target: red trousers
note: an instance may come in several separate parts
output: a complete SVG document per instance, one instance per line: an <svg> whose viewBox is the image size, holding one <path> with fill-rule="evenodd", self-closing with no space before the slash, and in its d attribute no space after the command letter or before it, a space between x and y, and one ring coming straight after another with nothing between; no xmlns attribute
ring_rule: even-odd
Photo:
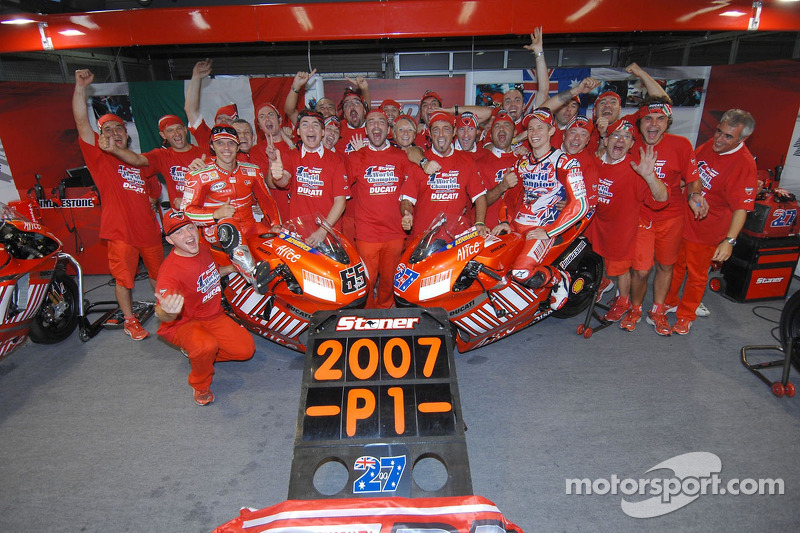
<svg viewBox="0 0 800 533"><path fill-rule="evenodd" d="M255 351L254 339L248 331L229 317L223 313L214 318L207 320L190 320L179 326L171 337L166 340L182 348L187 352L191 367L188 382L193 388L202 391L210 388L214 372L214 363L218 361L242 361L250 359Z"/></svg>
<svg viewBox="0 0 800 533"><path fill-rule="evenodd" d="M678 259L673 266L673 272L671 284L665 302L669 306L678 305L676 316L692 321L696 319L696 310L702 300L708 280L708 271L717 246L697 243L682 238L679 250ZM679 301L679 290L686 279L682 295Z"/></svg>
<svg viewBox="0 0 800 533"><path fill-rule="evenodd" d="M394 302L393 291L394 276L404 248L405 239L401 238L386 242L378 243L371 243L357 240L356 247L369 274L370 283L366 308L391 308ZM377 298L372 294L377 282Z"/></svg>

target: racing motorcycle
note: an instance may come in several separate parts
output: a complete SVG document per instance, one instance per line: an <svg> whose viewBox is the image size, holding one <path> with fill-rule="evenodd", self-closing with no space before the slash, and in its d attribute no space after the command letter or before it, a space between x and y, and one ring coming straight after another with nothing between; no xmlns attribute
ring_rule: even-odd
<svg viewBox="0 0 800 533"><path fill-rule="evenodd" d="M76 283L66 272L67 263L73 264L80 275L80 266L74 258L62 251L60 242L52 233L40 224L23 216L15 207L19 208L36 220L37 205L29 201L13 202L14 208L0 202L0 357L7 355L19 347L29 338L35 343L52 344L62 341L71 335L77 326L81 324L81 339L86 340L95 334L86 321L83 309L82 291Z"/></svg>
<svg viewBox="0 0 800 533"><path fill-rule="evenodd" d="M258 289L240 273L233 274L223 281L223 303L229 315L254 333L277 343L304 353L311 315L317 311L364 306L367 298L368 279L366 270L354 245L328 224L322 215L309 215L294 219L284 224L281 233L262 234L255 244L251 238L248 243L253 262L259 265L259 282ZM311 246L305 240L320 228L325 229L325 239L319 244ZM213 252L219 254L224 252L212 248Z"/></svg>
<svg viewBox="0 0 800 533"><path fill-rule="evenodd" d="M551 287L528 288L512 280L510 274L512 264L523 246L525 237L515 232L481 237L477 229L462 217L449 221L443 213L433 221L429 229L414 241L402 256L394 281L395 300L399 306L442 307L447 311L458 349L461 353L489 344L535 323L551 315L562 318L575 316L588 306L602 277L603 261L581 234L590 220L584 218L565 232L556 237L550 249L545 253L542 263L566 271L571 278L567 301L558 311L551 308Z"/></svg>

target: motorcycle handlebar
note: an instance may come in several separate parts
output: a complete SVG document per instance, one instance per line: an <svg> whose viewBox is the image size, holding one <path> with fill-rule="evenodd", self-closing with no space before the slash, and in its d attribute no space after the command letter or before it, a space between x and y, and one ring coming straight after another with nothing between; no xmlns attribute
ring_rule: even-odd
<svg viewBox="0 0 800 533"><path fill-rule="evenodd" d="M500 281L502 280L502 276L498 275L497 273L485 266L485 265L481 264L480 267L480 271L496 281Z"/></svg>

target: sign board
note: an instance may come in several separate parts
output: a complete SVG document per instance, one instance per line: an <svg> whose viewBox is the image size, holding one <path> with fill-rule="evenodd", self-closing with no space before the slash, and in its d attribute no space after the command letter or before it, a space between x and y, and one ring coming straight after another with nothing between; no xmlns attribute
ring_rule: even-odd
<svg viewBox="0 0 800 533"><path fill-rule="evenodd" d="M289 499L339 498L371 496L378 497L460 496L472 494L471 480L453 354L453 341L446 313L443 309L384 309L320 311L313 315L310 325L289 491ZM330 465L338 465L340 484L323 478L336 475Z"/></svg>

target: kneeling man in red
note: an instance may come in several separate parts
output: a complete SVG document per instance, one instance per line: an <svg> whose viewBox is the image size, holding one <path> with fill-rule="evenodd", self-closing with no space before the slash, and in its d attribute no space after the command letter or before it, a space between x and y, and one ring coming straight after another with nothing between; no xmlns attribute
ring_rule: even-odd
<svg viewBox="0 0 800 533"><path fill-rule="evenodd" d="M181 212L169 211L164 215L163 224L166 239L174 248L164 261L158 275L155 297L157 301L155 312L161 323L157 333L169 342L178 346L188 358L191 366L188 382L194 390L194 400L199 405L207 405L215 399L210 389L214 372L214 363L220 361L242 361L250 359L255 351L254 339L248 331L225 314L222 308L220 276L232 273L235 269L230 265L218 268L214 262L208 244L199 238L199 231L193 222Z"/></svg>

